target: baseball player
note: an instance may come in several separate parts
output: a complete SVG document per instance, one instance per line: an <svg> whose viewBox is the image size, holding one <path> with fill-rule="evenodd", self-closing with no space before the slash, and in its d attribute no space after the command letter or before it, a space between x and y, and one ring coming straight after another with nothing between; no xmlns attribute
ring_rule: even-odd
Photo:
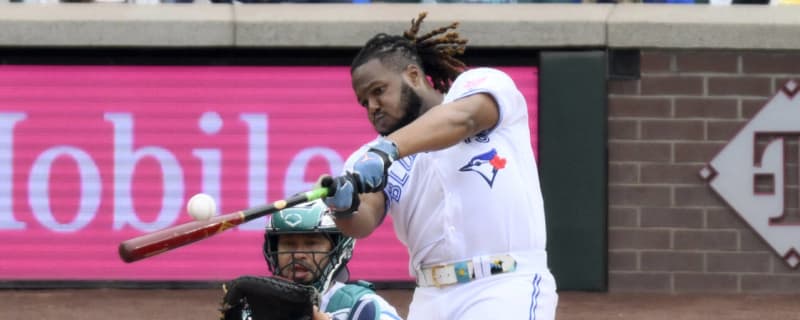
<svg viewBox="0 0 800 320"><path fill-rule="evenodd" d="M526 101L510 77L497 69L479 68L468 70L454 55L463 53L467 41L454 31L456 23L418 36L420 24L425 17L423 12L402 35L378 34L368 41L351 64L352 87L371 124L380 136L357 151L347 160L344 176L320 180L335 192L324 201L335 211L336 225L347 235L366 237L382 222L386 214L392 214L396 234L410 252L410 271L417 283L407 319L540 319L554 319L558 300L555 281L548 268L545 247L545 218L536 164L531 147Z"/></svg>
<svg viewBox="0 0 800 320"><path fill-rule="evenodd" d="M284 277L299 283L313 286L321 293L320 306L313 319L358 320L392 320L401 319L394 307L375 293L374 289L370 283L362 281L346 285L349 275L346 265L352 256L356 240L344 235L336 228L329 210L322 201L314 201L302 206L285 209L273 215L266 230L263 251L267 264L274 275Z"/></svg>

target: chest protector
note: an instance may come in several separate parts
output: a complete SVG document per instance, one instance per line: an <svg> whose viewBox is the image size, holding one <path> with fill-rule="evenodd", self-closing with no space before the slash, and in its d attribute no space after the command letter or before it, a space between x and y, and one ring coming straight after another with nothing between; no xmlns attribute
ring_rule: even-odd
<svg viewBox="0 0 800 320"><path fill-rule="evenodd" d="M332 312L343 309L350 309L365 295L375 293L373 284L366 281L360 280L355 283L346 285L335 292L328 302L325 312Z"/></svg>

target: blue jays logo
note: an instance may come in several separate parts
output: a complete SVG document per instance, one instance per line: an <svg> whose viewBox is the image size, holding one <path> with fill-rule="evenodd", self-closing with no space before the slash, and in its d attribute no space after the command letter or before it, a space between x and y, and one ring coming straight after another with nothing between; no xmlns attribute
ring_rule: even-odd
<svg viewBox="0 0 800 320"><path fill-rule="evenodd" d="M465 165L459 169L459 171L466 172L472 171L478 174L492 187L495 178L499 170L503 169L507 163L506 159L499 156L494 148L488 152L475 156Z"/></svg>
<svg viewBox="0 0 800 320"><path fill-rule="evenodd" d="M464 140L465 143L470 143L474 141L477 142L482 143L486 143L490 142L490 139L488 135L489 134L487 131L483 131L472 137L469 137Z"/></svg>

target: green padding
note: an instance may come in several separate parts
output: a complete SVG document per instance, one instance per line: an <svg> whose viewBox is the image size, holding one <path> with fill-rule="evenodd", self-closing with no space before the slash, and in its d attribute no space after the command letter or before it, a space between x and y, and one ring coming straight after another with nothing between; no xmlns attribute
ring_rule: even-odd
<svg viewBox="0 0 800 320"><path fill-rule="evenodd" d="M545 203L548 231L548 247L550 267L556 278L559 290L605 291L607 287L607 214L606 93L606 53L601 51L576 51L572 52L542 52L540 57L539 152L541 181Z"/></svg>

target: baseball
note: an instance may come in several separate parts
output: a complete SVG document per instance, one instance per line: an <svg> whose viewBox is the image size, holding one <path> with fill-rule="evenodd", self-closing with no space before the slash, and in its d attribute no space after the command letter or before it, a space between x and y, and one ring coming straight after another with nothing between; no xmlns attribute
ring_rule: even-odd
<svg viewBox="0 0 800 320"><path fill-rule="evenodd" d="M207 220L216 215L216 204L214 199L210 196L206 194L200 193L191 197L187 205L187 210L190 215L196 220Z"/></svg>

